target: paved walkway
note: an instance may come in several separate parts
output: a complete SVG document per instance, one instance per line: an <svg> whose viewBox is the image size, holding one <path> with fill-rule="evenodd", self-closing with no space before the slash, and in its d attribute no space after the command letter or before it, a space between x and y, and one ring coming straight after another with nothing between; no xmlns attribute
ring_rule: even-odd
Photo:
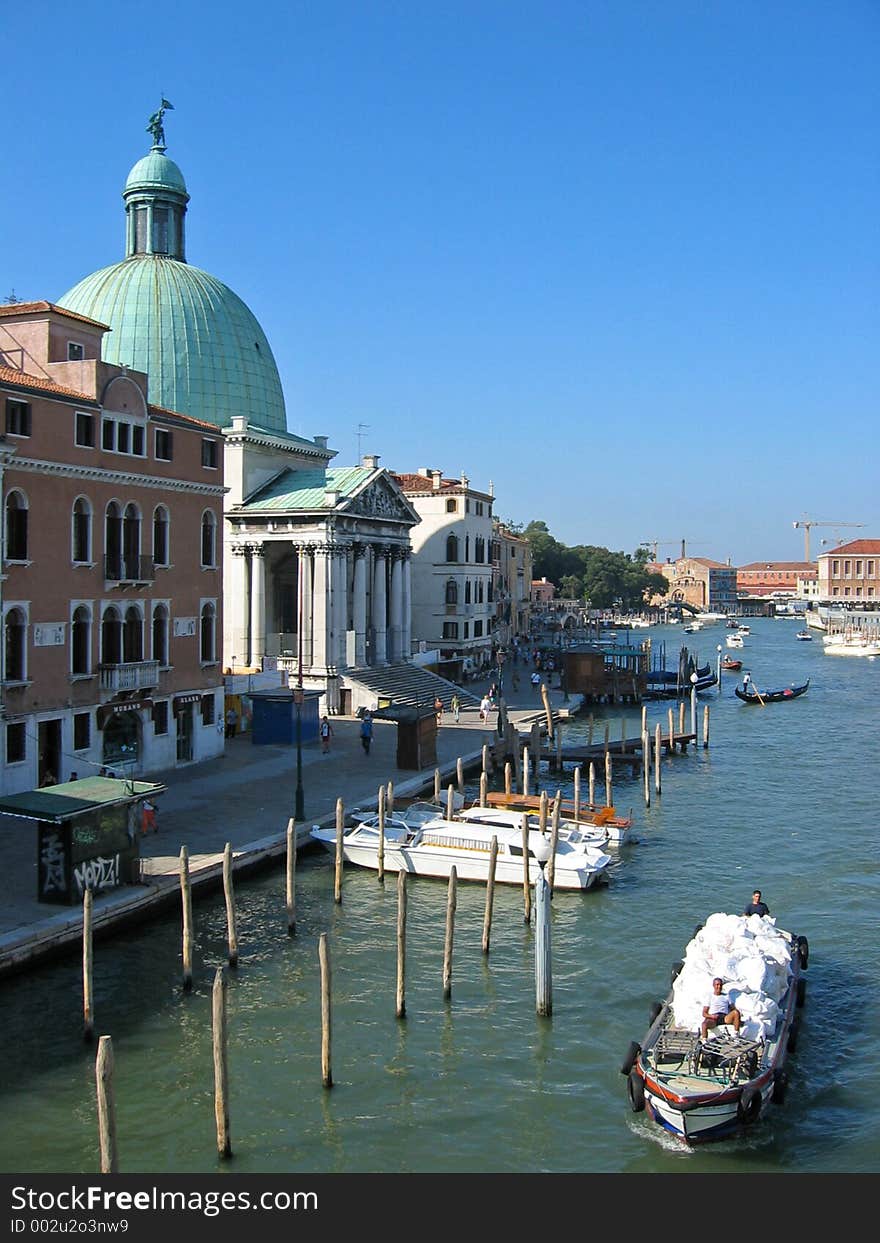
<svg viewBox="0 0 880 1243"><path fill-rule="evenodd" d="M141 838L143 885L122 887L95 898L95 932L132 918L141 918L177 899L180 846L187 845L194 888L218 882L225 843L232 843L237 870L255 866L285 852L287 820L293 814L296 785L296 749L288 746L254 746L249 733L227 741L224 757L152 777L169 788L158 800L158 832ZM433 787L434 769L406 773L396 768L396 724L376 720L369 756L362 751L357 718L335 717L329 755L323 755L317 742L302 747L305 821L298 829L298 840L305 844L311 824L335 822L336 799L341 797L347 808L375 804L379 785L390 781L401 798ZM79 906L55 908L36 900L36 823L0 815L0 975L74 942L81 936L82 917ZM493 723L480 722L478 709L465 708L457 726L446 711L437 737L437 762L445 786L454 775L459 756L467 767L479 763L483 744L494 741ZM511 721L523 729L544 712L538 693L527 684L507 707ZM579 695L564 703L560 690L549 693L554 711L577 710Z"/></svg>

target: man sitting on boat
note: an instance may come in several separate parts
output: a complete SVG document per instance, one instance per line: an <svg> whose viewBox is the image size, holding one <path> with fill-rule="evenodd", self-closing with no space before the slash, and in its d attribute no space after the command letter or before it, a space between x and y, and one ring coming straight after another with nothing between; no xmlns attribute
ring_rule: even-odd
<svg viewBox="0 0 880 1243"><path fill-rule="evenodd" d="M744 909L744 915L747 916L755 915L766 916L770 914L768 905L762 901L762 896L761 891L756 889L753 893L752 900Z"/></svg>
<svg viewBox="0 0 880 1243"><path fill-rule="evenodd" d="M732 1006L730 1000L723 991L723 980L716 976L713 980L713 992L707 1004L703 1006L703 1019L701 1027L701 1038L706 1039L709 1029L717 1026L732 1025L738 1034L741 1020L740 1012Z"/></svg>

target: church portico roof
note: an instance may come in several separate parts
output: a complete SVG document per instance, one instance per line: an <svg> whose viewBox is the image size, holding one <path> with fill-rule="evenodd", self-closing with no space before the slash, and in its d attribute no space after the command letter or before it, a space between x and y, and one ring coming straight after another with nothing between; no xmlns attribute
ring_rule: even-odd
<svg viewBox="0 0 880 1243"><path fill-rule="evenodd" d="M340 515L358 518L377 518L413 526L421 519L384 470L361 466L294 469L285 470L254 492L242 504L229 511L229 518L280 515L288 513L334 512Z"/></svg>

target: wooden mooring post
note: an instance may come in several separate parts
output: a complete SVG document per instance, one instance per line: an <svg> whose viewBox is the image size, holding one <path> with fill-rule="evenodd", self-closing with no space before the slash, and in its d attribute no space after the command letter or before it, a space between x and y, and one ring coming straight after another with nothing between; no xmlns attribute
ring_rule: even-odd
<svg viewBox="0 0 880 1243"><path fill-rule="evenodd" d="M451 782L447 787L446 808L446 819L451 821L454 817L455 804L454 801L454 788Z"/></svg>
<svg viewBox="0 0 880 1243"><path fill-rule="evenodd" d="M182 908L182 945L183 989L187 992L192 989L193 981L192 961L193 957L193 925L191 884L189 870L189 857L186 845L181 847L179 864Z"/></svg>
<svg viewBox="0 0 880 1243"><path fill-rule="evenodd" d="M524 922L528 924L531 920L531 899L529 857L529 833L528 814L523 814L521 822L522 830L523 872L524 907Z"/></svg>
<svg viewBox="0 0 880 1243"><path fill-rule="evenodd" d="M286 835L286 867L285 871L286 883L286 910L289 935L295 935L296 925L295 882L297 851L296 827L294 818L289 818Z"/></svg>
<svg viewBox="0 0 880 1243"><path fill-rule="evenodd" d="M679 734L684 734L685 716L685 703L683 699L678 705L678 730Z"/></svg>
<svg viewBox="0 0 880 1243"><path fill-rule="evenodd" d="M696 688L692 685L690 693L690 717L691 727L690 731L693 735L696 742L697 730L697 697Z"/></svg>
<svg viewBox="0 0 880 1243"><path fill-rule="evenodd" d="M326 1088L332 1087L331 1052L331 968L328 933L320 933L318 948L321 988L321 1011L322 1029L321 1052L322 1085Z"/></svg>
<svg viewBox="0 0 880 1243"><path fill-rule="evenodd" d="M606 752L605 759L605 775L606 797L606 806L613 806L612 789L612 764L610 752Z"/></svg>
<svg viewBox="0 0 880 1243"><path fill-rule="evenodd" d="M498 841L497 836L493 835L490 847L489 867L487 877L486 897L482 941L482 951L484 955L489 953L490 939L494 894L495 877L498 853Z"/></svg>
<svg viewBox="0 0 880 1243"><path fill-rule="evenodd" d="M90 1043L94 1037L93 982L93 894L91 888L86 888L83 900L83 1039Z"/></svg>
<svg viewBox="0 0 880 1243"><path fill-rule="evenodd" d="M546 684L542 680L541 685L541 694L544 707L547 726L548 739L553 740L555 727L549 697L549 693Z"/></svg>
<svg viewBox="0 0 880 1243"><path fill-rule="evenodd" d="M668 710L668 747L671 754L674 750L674 740L675 736L674 721L674 710L670 707Z"/></svg>
<svg viewBox="0 0 880 1243"><path fill-rule="evenodd" d="M457 901L457 870L454 864L450 872L447 897L447 906L442 983L444 1000L450 999L451 995L452 967L454 924Z"/></svg>
<svg viewBox="0 0 880 1243"><path fill-rule="evenodd" d="M579 820L580 816L581 800L581 768L580 764L576 764L574 770L573 779L574 791L573 789L574 816L575 820Z"/></svg>
<svg viewBox="0 0 880 1243"><path fill-rule="evenodd" d="M590 760L588 774L588 802L591 808L595 806L595 785L596 771L594 762Z"/></svg>
<svg viewBox="0 0 880 1243"><path fill-rule="evenodd" d="M384 861L385 853L385 831L386 809L386 797L387 791L385 786L379 786L377 797L379 838L377 856L377 878L380 883L384 883L385 873Z"/></svg>
<svg viewBox="0 0 880 1243"><path fill-rule="evenodd" d="M550 888L542 870L535 883L535 902L536 906L535 941L536 1012L541 1016L551 1016L552 1010L551 926L550 925Z"/></svg>
<svg viewBox="0 0 880 1243"><path fill-rule="evenodd" d="M661 756L662 742L661 727L658 722L655 728L654 751L654 768L655 790L658 797L661 795Z"/></svg>
<svg viewBox="0 0 880 1243"><path fill-rule="evenodd" d="M407 910L407 873L401 865L398 874L397 889L398 901L397 924L397 979L396 1002L396 1018L401 1019L406 1016L405 995L406 922Z"/></svg>
<svg viewBox="0 0 880 1243"><path fill-rule="evenodd" d="M119 1172L114 1085L113 1081L114 1069L114 1060L112 1038L106 1035L99 1038L96 1062L96 1079L97 1109L101 1174L114 1174Z"/></svg>
<svg viewBox="0 0 880 1243"><path fill-rule="evenodd" d="M231 844L227 842L224 850L223 873L223 882L227 924L227 942L228 960L230 968L237 968L239 955L237 932L237 924L232 871L233 869L233 854Z"/></svg>
<svg viewBox="0 0 880 1243"><path fill-rule="evenodd" d="M646 728L642 734L641 744L642 748L644 797L646 807L650 807L651 800L650 785L651 753L650 738Z"/></svg>
<svg viewBox="0 0 880 1243"><path fill-rule="evenodd" d="M705 750L709 747L709 728L710 712L709 705L705 703L703 714L703 730L702 745Z"/></svg>
<svg viewBox="0 0 880 1243"><path fill-rule="evenodd" d="M522 771L521 786L522 794L527 798L530 794L531 756L529 748L527 744L523 749L522 756Z"/></svg>
<svg viewBox="0 0 880 1243"><path fill-rule="evenodd" d="M386 805L386 815L393 815L394 809L394 784L392 780L389 780L387 784Z"/></svg>
<svg viewBox="0 0 880 1243"><path fill-rule="evenodd" d="M214 1075L214 1093L217 1151L220 1158L229 1158L232 1154L230 1128L228 1080L227 1025L227 982L225 970L218 966L215 975L212 994L212 1040Z"/></svg>
<svg viewBox="0 0 880 1243"><path fill-rule="evenodd" d="M504 767L505 795L510 796L512 792L512 769L511 762L507 761Z"/></svg>
<svg viewBox="0 0 880 1243"><path fill-rule="evenodd" d="M555 881L555 861L558 844L560 826L561 806L561 791L558 789L554 800L551 821L550 856L547 866L547 880L552 894Z"/></svg>
<svg viewBox="0 0 880 1243"><path fill-rule="evenodd" d="M479 803L480 807L487 807L488 785L488 774L484 771L480 773L479 796Z"/></svg>
<svg viewBox="0 0 880 1243"><path fill-rule="evenodd" d="M338 905L342 903L343 853L344 819L344 805L341 796L336 802L336 830L335 853L334 900Z"/></svg>
<svg viewBox="0 0 880 1243"><path fill-rule="evenodd" d="M489 757L489 748L488 744L482 744L482 759L481 772L488 774L490 762Z"/></svg>
<svg viewBox="0 0 880 1243"><path fill-rule="evenodd" d="M434 774L434 788L433 801L439 805L441 800L441 776L440 769L436 767Z"/></svg>
<svg viewBox="0 0 880 1243"><path fill-rule="evenodd" d="M462 757L458 757L456 763L456 772L457 784L459 793L463 795L465 790L464 773Z"/></svg>

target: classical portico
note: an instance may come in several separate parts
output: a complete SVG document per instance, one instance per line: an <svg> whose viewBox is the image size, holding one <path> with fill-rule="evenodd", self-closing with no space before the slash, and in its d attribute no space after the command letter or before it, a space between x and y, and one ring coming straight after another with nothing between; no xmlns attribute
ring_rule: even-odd
<svg viewBox="0 0 880 1243"><path fill-rule="evenodd" d="M225 628L224 665L231 670L260 669L272 661L308 686L326 688L331 711L339 706L339 692L346 671L409 659L411 644L410 530L420 519L375 456L364 458L360 467L330 467L331 453L322 437L312 441L266 433L237 421L227 433L226 468L230 492L227 510Z"/></svg>

